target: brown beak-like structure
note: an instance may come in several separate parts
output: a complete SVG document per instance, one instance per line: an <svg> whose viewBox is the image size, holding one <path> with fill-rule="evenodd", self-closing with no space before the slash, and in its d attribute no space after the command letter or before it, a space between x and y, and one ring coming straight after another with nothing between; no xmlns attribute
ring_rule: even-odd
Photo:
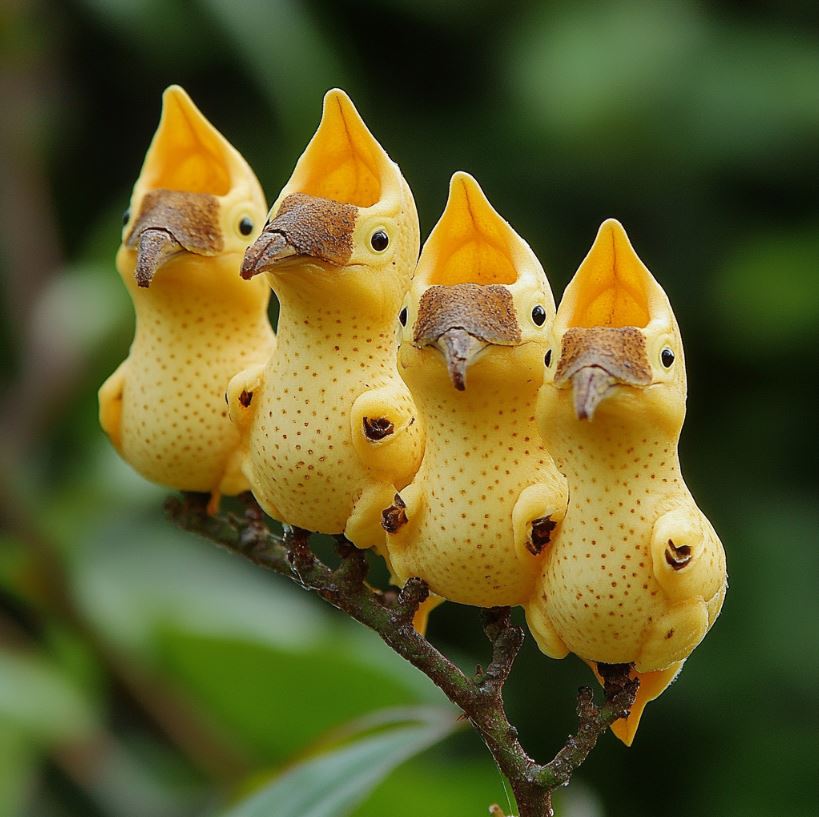
<svg viewBox="0 0 819 817"><path fill-rule="evenodd" d="M247 250L241 272L241 277L248 280L256 275L269 271L282 261L295 256L310 258L341 268L349 262L353 249L353 236L358 210L355 206L302 193L293 193L284 198L275 218L268 223L259 237Z"/></svg>
<svg viewBox="0 0 819 817"><path fill-rule="evenodd" d="M256 275L267 271L283 260L300 254L294 246L290 244L284 234L265 230L254 243L246 250L240 275L244 280L249 280Z"/></svg>
<svg viewBox="0 0 819 817"><path fill-rule="evenodd" d="M224 245L219 223L219 204L215 197L207 194L175 191L160 189L145 194L139 214L126 238L126 245L136 251L135 275L138 286L145 288L149 287L158 269L170 259L183 252L212 257L222 251Z"/></svg>
<svg viewBox="0 0 819 817"><path fill-rule="evenodd" d="M444 357L453 386L460 391L466 390L466 371L481 351L490 345L513 346L520 343L521 335L514 308L513 298L508 288L501 285L481 285L466 283L447 286L430 286L420 299L413 339L415 347L432 346L440 350Z"/></svg>
<svg viewBox="0 0 819 817"><path fill-rule="evenodd" d="M610 394L618 382L617 378L611 375L606 369L596 366L588 366L577 370L571 378L575 411L578 420L592 420L597 407L604 398Z"/></svg>
<svg viewBox="0 0 819 817"><path fill-rule="evenodd" d="M468 367L475 358L488 344L461 327L455 327L447 330L435 341L435 346L440 350L444 357L452 384L458 390L463 392L466 388L466 375Z"/></svg>
<svg viewBox="0 0 819 817"><path fill-rule="evenodd" d="M184 251L183 246L165 229L149 228L142 231L138 239L135 275L138 286L145 288L149 287L157 270L171 258Z"/></svg>
<svg viewBox="0 0 819 817"><path fill-rule="evenodd" d="M615 391L619 385L643 388L652 382L652 372L647 358L645 339L642 333L635 327L570 328L563 337L561 355L555 374L554 383L559 387L571 384L575 413L579 420L592 420L600 403Z"/></svg>

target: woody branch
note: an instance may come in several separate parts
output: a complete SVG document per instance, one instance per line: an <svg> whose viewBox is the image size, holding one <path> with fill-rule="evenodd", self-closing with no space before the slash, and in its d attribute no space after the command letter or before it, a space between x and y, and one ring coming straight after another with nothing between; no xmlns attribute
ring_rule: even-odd
<svg viewBox="0 0 819 817"><path fill-rule="evenodd" d="M410 579L399 593L385 593L365 583L368 567L366 555L344 541L339 542L340 563L334 570L320 560L309 546L310 532L289 528L283 537L270 531L262 511L250 497L243 515L228 513L208 515L203 503L188 495L183 499L169 498L166 503L166 514L180 527L204 537L266 569L279 573L312 592L377 633L391 648L427 676L459 707L483 740L513 790L521 817L552 817L552 791L565 784L584 761L602 733L617 719L626 715L633 704L638 682L629 679L627 665L603 666L605 701L597 705L589 688L580 688L577 701L578 728L550 762L538 765L521 746L516 728L508 721L503 702L503 688L525 637L522 629L512 623L508 606L483 611L483 627L492 647L490 663L469 677L413 628L413 616L430 591L421 579Z"/></svg>

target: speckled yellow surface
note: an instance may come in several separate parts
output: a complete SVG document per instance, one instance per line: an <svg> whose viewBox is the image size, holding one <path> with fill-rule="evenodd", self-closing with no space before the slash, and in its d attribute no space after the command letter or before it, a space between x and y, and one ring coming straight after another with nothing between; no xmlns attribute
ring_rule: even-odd
<svg viewBox="0 0 819 817"><path fill-rule="evenodd" d="M419 228L413 197L400 172L367 129L347 95L337 90L327 93L321 124L271 211L268 226L247 258L260 258L279 248L278 259L265 266L246 265L253 284L266 278L281 303L277 349L267 366L239 374L230 384L231 416L244 431L247 455L244 466L257 499L270 516L292 525L323 533L343 533L362 548L384 544L379 512L415 473L423 453L424 435L409 394L396 369L396 331L398 312L419 252ZM367 438L365 422L378 421L391 430L379 439ZM374 237L379 231L387 235L387 247L382 246Z"/></svg>
<svg viewBox="0 0 819 817"><path fill-rule="evenodd" d="M400 492L407 521L388 537L388 552L399 577L421 576L434 592L454 601L483 606L519 604L529 595L543 557L530 551L531 522L547 515L557 522L566 506L566 484L542 445L535 423L535 397L542 380L543 357L556 307L544 271L528 246L493 209L472 177L460 172L453 177L446 209L426 244L405 305L406 317L399 354L400 371L412 392L427 431L427 447L422 465L413 483ZM456 388L448 373L446 360L435 340L445 330L469 325L474 336L491 337L466 366L464 391ZM532 316L534 307L543 308L543 324L536 324Z"/></svg>
<svg viewBox="0 0 819 817"><path fill-rule="evenodd" d="M526 610L529 626L545 654L558 658L570 651L590 662L633 663L643 682L639 699L628 722L616 722L615 733L630 744L645 703L662 692L706 633L720 611L726 587L726 564L720 541L683 482L676 448L685 413L686 382L684 358L679 330L666 295L634 252L622 227L615 220L603 223L594 245L564 294L550 338L551 359L538 400L537 417L543 440L569 482L570 503L565 517L546 553L536 592ZM589 402L585 388L591 376L599 393ZM592 407L590 419L578 419L578 413Z"/></svg>
<svg viewBox="0 0 819 817"><path fill-rule="evenodd" d="M244 252L264 223L265 199L255 175L235 149L208 122L181 88L173 86L164 93L162 118L131 199L130 216L123 230L123 243L117 255L117 268L134 303L137 329L128 357L103 385L99 392L101 424L124 459L147 479L179 489L234 494L249 487L238 466L237 451L239 436L229 420L224 394L230 378L241 368L268 358L275 342L267 317L268 290L260 280L248 285L238 277ZM184 243L200 241L201 253L180 248L162 257L149 286L138 286L135 271L140 251L139 233L147 218L157 235L169 231ZM247 218L253 229L245 236L238 225ZM187 203L202 200L209 207L187 209ZM147 201L160 206L150 216Z"/></svg>

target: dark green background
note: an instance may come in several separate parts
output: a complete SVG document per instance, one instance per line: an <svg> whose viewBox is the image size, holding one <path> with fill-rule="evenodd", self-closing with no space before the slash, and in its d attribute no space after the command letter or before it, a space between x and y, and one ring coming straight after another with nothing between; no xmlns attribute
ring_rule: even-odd
<svg viewBox="0 0 819 817"><path fill-rule="evenodd" d="M649 709L632 750L607 735L560 802L563 817L610 815L801 815L817 814L817 567L815 351L819 334L819 225L816 186L819 133L819 58L816 5L809 2L516 2L224 0L78 0L61 3L12 0L0 9L2 302L2 537L0 541L0 815L41 817L183 817L209 814L308 751L328 730L374 708L441 699L377 641L306 595L170 528L161 515L163 491L147 485L117 459L96 424L96 388L128 351L133 314L113 265L121 216L158 118L163 87L179 82L255 168L271 201L318 123L323 91L338 84L350 93L374 133L401 166L416 195L424 235L443 208L450 173L460 168L475 174L496 207L535 248L558 296L590 245L602 218L616 216L672 300L686 341L690 396L681 452L687 481L725 543L731 585L722 617L672 689ZM485 814L490 801L506 802L498 774L477 739L466 732L400 768L356 813L360 817ZM545 760L573 727L573 691L591 677L579 660L549 661L528 641L507 690L508 707L527 747ZM448 605L432 620L431 638L468 667L487 658L475 611Z"/></svg>

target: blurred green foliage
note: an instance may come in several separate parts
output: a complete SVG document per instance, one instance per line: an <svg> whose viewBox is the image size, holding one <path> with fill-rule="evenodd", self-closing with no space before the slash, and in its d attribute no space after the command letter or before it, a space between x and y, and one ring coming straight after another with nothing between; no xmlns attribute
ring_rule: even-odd
<svg viewBox="0 0 819 817"><path fill-rule="evenodd" d="M375 785L398 764L452 732L456 725L456 714L451 711L419 708L415 710L384 712L378 718L364 719L362 725L370 728L392 726L391 730L368 735L366 728L356 741L302 763L284 773L272 784L229 811L224 817L268 817L272 814L309 815L313 817L334 817L347 813L360 802ZM347 729L347 738L359 728Z"/></svg>
<svg viewBox="0 0 819 817"><path fill-rule="evenodd" d="M157 122L162 88L178 81L253 165L272 201L318 121L322 93L343 85L412 184L425 233L441 212L451 171L467 169L543 260L556 294L567 283L605 216L617 216L673 301L686 341L691 396L681 452L690 486L724 539L732 584L723 615L671 691L649 708L633 750L606 737L558 804L560 817L611 815L805 815L817 813L817 593L816 435L811 363L819 336L819 206L816 195L819 135L819 12L810 2L497 2L232 0L12 0L0 9L0 215L2 412L0 530L0 817L184 817L215 815L270 781L336 774L359 780L344 763L375 745L382 773L435 740L422 727L396 723L354 744L348 723L377 710L444 705L438 691L368 634L311 598L169 527L161 513L163 491L145 483L118 460L97 426L95 389L128 351L132 311L113 268L121 213ZM357 817L484 814L490 802L508 803L501 779L475 735L464 732L403 765L389 777L365 774ZM573 727L573 690L590 677L579 661L549 662L528 642L507 688L508 708L526 746L545 759ZM487 656L474 611L448 604L433 617L431 638L469 667Z"/></svg>

